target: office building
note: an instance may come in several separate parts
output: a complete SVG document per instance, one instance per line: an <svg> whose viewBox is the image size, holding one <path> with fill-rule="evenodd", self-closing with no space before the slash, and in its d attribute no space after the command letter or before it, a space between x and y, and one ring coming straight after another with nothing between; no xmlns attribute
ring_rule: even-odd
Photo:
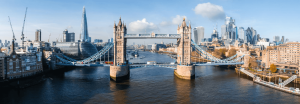
<svg viewBox="0 0 300 104"><path fill-rule="evenodd" d="M281 41L282 43L286 42L284 40L284 36L282 36Z"/></svg>
<svg viewBox="0 0 300 104"><path fill-rule="evenodd" d="M6 64L5 66L6 62L6 59L5 61L6 56L5 53L0 52L0 79L4 79L2 78L5 76L6 70L6 66L5 68Z"/></svg>
<svg viewBox="0 0 300 104"><path fill-rule="evenodd" d="M156 43L152 45L152 49L153 51L157 51L161 48L166 48L166 45L162 44L158 44Z"/></svg>
<svg viewBox="0 0 300 104"><path fill-rule="evenodd" d="M85 7L83 7L82 21L81 28L80 40L77 42L53 42L53 47L56 47L61 50L64 54L68 56L72 56L76 58L82 58L80 59L86 58L98 52L96 47L92 44L91 43L91 39L88 34L88 29L87 25L86 12Z"/></svg>
<svg viewBox="0 0 300 104"><path fill-rule="evenodd" d="M90 36L88 39L88 43L89 41L91 44L91 40L92 40Z"/></svg>
<svg viewBox="0 0 300 104"><path fill-rule="evenodd" d="M238 29L238 33L239 37L238 35L239 39L245 40L244 41L244 43L247 43L247 41L245 37L247 37L245 35L245 31L243 27L241 27Z"/></svg>
<svg viewBox="0 0 300 104"><path fill-rule="evenodd" d="M236 20L232 19L232 17L226 17L225 23L226 24L221 26L221 31L222 39L233 39L233 40L238 38L237 33L237 26L235 25L235 21Z"/></svg>
<svg viewBox="0 0 300 104"><path fill-rule="evenodd" d="M94 44L98 43L102 43L104 41L101 39L94 39Z"/></svg>
<svg viewBox="0 0 300 104"><path fill-rule="evenodd" d="M81 27L80 38L81 42L89 42L88 28L87 24L86 13L85 7L83 7L82 22Z"/></svg>
<svg viewBox="0 0 300 104"><path fill-rule="evenodd" d="M271 64L275 64L278 68L291 69L297 69L299 70L300 50L300 43L298 42L286 42L288 43L278 45L277 49L271 50L264 50L262 54L262 65L267 68L269 68ZM294 48L291 48L292 47Z"/></svg>
<svg viewBox="0 0 300 104"><path fill-rule="evenodd" d="M278 42L280 41L280 37L278 36L274 36L273 39L273 41Z"/></svg>
<svg viewBox="0 0 300 104"><path fill-rule="evenodd" d="M257 38L257 31L255 30L251 27L252 33L252 44L256 44L258 39Z"/></svg>
<svg viewBox="0 0 300 104"><path fill-rule="evenodd" d="M212 34L211 35L211 39L213 40L215 38L219 39L217 38L219 37L217 29L214 29Z"/></svg>
<svg viewBox="0 0 300 104"><path fill-rule="evenodd" d="M252 28L248 27L246 31L245 29L245 36L244 43L256 44L258 40L257 37L257 31L251 27Z"/></svg>
<svg viewBox="0 0 300 104"><path fill-rule="evenodd" d="M194 28L194 40L196 44L200 44L200 43L204 38L204 27L201 26L199 27Z"/></svg>
<svg viewBox="0 0 300 104"><path fill-rule="evenodd" d="M35 33L35 41L41 41L41 29L37 29Z"/></svg>
<svg viewBox="0 0 300 104"><path fill-rule="evenodd" d="M75 42L75 33L73 32L69 33L67 29L63 31L63 42Z"/></svg>

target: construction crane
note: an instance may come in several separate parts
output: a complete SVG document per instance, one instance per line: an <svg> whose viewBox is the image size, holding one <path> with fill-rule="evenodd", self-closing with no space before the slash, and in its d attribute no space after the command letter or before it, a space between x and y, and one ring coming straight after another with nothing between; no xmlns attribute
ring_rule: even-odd
<svg viewBox="0 0 300 104"><path fill-rule="evenodd" d="M23 35L25 21L27 12L27 6L26 8L25 15L23 23L22 31L21 35L22 45L23 50L24 48L24 33Z"/></svg>
<svg viewBox="0 0 300 104"><path fill-rule="evenodd" d="M16 40L15 37L13 29L11 24L10 17L8 16L10 24L12 30L13 36L13 41Z"/></svg>
<svg viewBox="0 0 300 104"><path fill-rule="evenodd" d="M48 39L48 43L49 42L51 34L51 32Z"/></svg>

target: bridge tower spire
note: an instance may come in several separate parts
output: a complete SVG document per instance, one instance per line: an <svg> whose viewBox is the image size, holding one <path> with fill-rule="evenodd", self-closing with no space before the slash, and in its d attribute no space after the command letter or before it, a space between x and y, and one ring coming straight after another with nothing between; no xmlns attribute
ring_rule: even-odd
<svg viewBox="0 0 300 104"><path fill-rule="evenodd" d="M190 59L191 53L191 37L192 31L191 33L191 28L190 23L188 27L186 24L185 19L184 17L182 24L179 28L178 30L177 28L177 34L181 34L181 38L180 38L178 46L178 50L177 54L179 57L178 56L177 61L179 64L186 65L190 65L191 63L191 57Z"/></svg>
<svg viewBox="0 0 300 104"><path fill-rule="evenodd" d="M178 69L174 70L174 74L178 77L184 79L194 79L195 77L195 66L191 64L191 33L192 33L191 29L191 25L190 23L188 27L186 24L185 18L183 18L183 21L180 27L178 27L177 32L177 34L180 34L181 36L182 37L177 40L178 47L177 48L177 64L178 62L177 68Z"/></svg>
<svg viewBox="0 0 300 104"><path fill-rule="evenodd" d="M114 47L113 45L114 53L114 62L112 66L110 66L110 75L112 79L117 81L118 79L129 78L129 72L128 61L126 59L126 47L127 39L125 39L124 35L127 34L127 30L126 26L123 25L126 23L122 23L121 18L122 17L120 17L118 25L114 24L113 33L113 37Z"/></svg>

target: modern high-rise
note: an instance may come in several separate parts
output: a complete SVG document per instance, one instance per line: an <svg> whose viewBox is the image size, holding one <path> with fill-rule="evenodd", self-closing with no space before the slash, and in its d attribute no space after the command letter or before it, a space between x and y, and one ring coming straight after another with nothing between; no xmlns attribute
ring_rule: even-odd
<svg viewBox="0 0 300 104"><path fill-rule="evenodd" d="M74 32L70 33L69 33L67 29L63 31L63 42L75 42L75 33Z"/></svg>
<svg viewBox="0 0 300 104"><path fill-rule="evenodd" d="M232 19L232 17L226 17L225 23L226 24L221 26L221 31L222 39L236 39L238 38L237 33L237 26L235 25L235 21L236 20Z"/></svg>
<svg viewBox="0 0 300 104"><path fill-rule="evenodd" d="M285 41L284 40L284 36L282 36L281 42L284 43Z"/></svg>
<svg viewBox="0 0 300 104"><path fill-rule="evenodd" d="M251 27L252 33L252 44L256 44L257 42L257 31Z"/></svg>
<svg viewBox="0 0 300 104"><path fill-rule="evenodd" d="M215 38L219 39L217 38L219 37L217 29L214 29L212 34L211 35L211 39L213 40Z"/></svg>
<svg viewBox="0 0 300 104"><path fill-rule="evenodd" d="M86 13L85 7L83 7L82 21L81 28L80 41L83 42L89 42L88 28L87 24Z"/></svg>
<svg viewBox="0 0 300 104"><path fill-rule="evenodd" d="M247 43L247 40L245 35L245 31L243 27L239 27L238 32L239 37L238 35L239 38L244 40L244 43Z"/></svg>
<svg viewBox="0 0 300 104"><path fill-rule="evenodd" d="M278 36L274 36L273 39L273 41L278 42L280 41L280 37Z"/></svg>
<svg viewBox="0 0 300 104"><path fill-rule="evenodd" d="M196 44L200 44L200 41L201 43L204 38L204 27L201 26L199 27L194 28L194 39L196 43Z"/></svg>
<svg viewBox="0 0 300 104"><path fill-rule="evenodd" d="M244 41L245 43L256 44L258 40L257 35L257 31L251 27L252 28L248 27L246 31L245 29L245 37Z"/></svg>
<svg viewBox="0 0 300 104"><path fill-rule="evenodd" d="M37 29L35 33L35 41L41 41L41 29Z"/></svg>
<svg viewBox="0 0 300 104"><path fill-rule="evenodd" d="M102 43L104 41L101 39L94 39L94 44L98 43Z"/></svg>
<svg viewBox="0 0 300 104"><path fill-rule="evenodd" d="M71 56L69 57L74 57L82 59L89 57L94 54L98 52L97 48L92 44L90 43L90 39L88 35L88 30L87 26L86 13L85 7L83 7L82 21L81 28L80 37L80 41L78 42L76 41L72 42L61 42L53 43L53 47L57 47L58 48L66 55ZM70 38L71 40L72 41L76 38ZM66 41L68 40L67 35L66 37ZM75 34L74 35L75 37Z"/></svg>

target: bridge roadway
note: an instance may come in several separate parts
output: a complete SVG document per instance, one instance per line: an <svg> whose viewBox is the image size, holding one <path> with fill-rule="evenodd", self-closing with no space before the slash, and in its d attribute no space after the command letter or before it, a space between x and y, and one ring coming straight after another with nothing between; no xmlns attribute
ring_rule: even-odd
<svg viewBox="0 0 300 104"><path fill-rule="evenodd" d="M132 68L147 67L161 67L176 68L177 66L177 64L167 63L158 63L154 64L140 63L132 63L128 65L130 66L128 67ZM231 65L244 64L244 62L236 62L232 63L192 63L196 66L205 66L220 65ZM94 63L86 64L68 64L62 63L58 63L55 65L66 66L90 66L94 67L99 66L111 66L108 64L94 64L96 63L92 64Z"/></svg>
<svg viewBox="0 0 300 104"><path fill-rule="evenodd" d="M125 33L124 38L129 39L176 39L181 38L181 35L179 34L126 34Z"/></svg>

